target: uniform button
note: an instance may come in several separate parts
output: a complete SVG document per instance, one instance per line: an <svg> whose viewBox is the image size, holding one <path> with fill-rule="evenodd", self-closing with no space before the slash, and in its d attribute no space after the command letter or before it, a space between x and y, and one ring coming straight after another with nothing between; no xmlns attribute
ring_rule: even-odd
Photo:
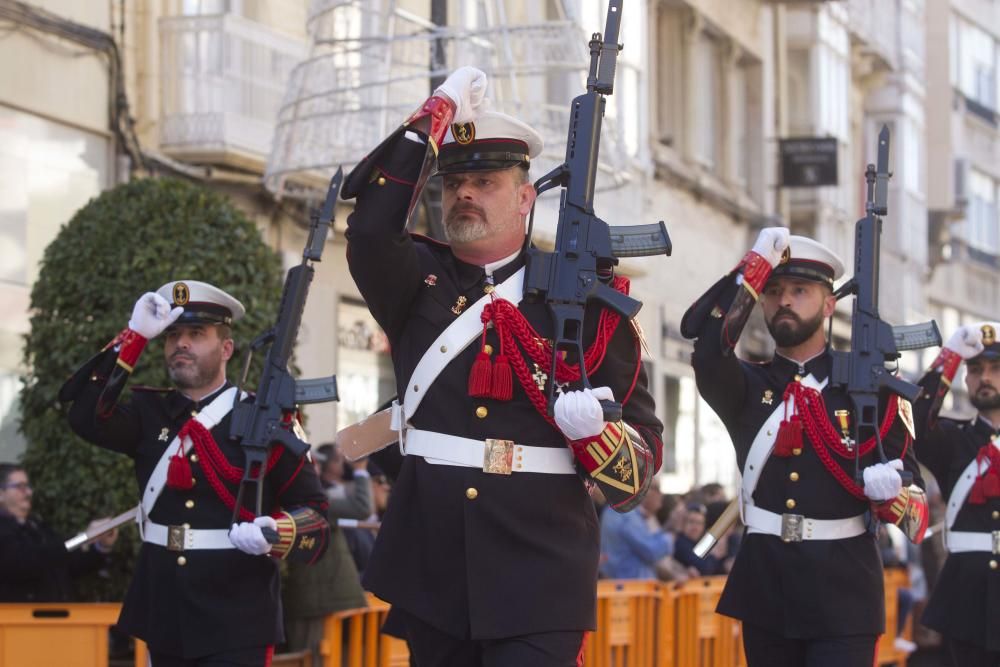
<svg viewBox="0 0 1000 667"><path fill-rule="evenodd" d="M488 344L487 344L483 346L483 350L487 355L491 355L493 351L492 345Z"/></svg>
<svg viewBox="0 0 1000 667"><path fill-rule="evenodd" d="M990 569L995 570L998 568L998 563L995 559L989 561L989 565Z"/></svg>
<svg viewBox="0 0 1000 667"><path fill-rule="evenodd" d="M179 556L177 559L177 565L182 566L186 565L187 561L185 556Z"/></svg>
<svg viewBox="0 0 1000 667"><path fill-rule="evenodd" d="M187 509L191 509L193 508L195 504L193 500L189 499L184 503L184 504Z"/></svg>
<svg viewBox="0 0 1000 667"><path fill-rule="evenodd" d="M785 505L786 503L786 508L790 509L794 509L796 506L796 501L793 499L787 499Z"/></svg>
<svg viewBox="0 0 1000 667"><path fill-rule="evenodd" d="M181 526L186 530L191 528L191 527L189 523L185 523Z"/></svg>
<svg viewBox="0 0 1000 667"><path fill-rule="evenodd" d="M199 458L196 453L192 453L189 458L191 462L196 463L198 462Z"/></svg>
<svg viewBox="0 0 1000 667"><path fill-rule="evenodd" d="M794 482L798 481L799 479L799 473L794 471L789 474L789 479Z"/></svg>
<svg viewBox="0 0 1000 667"><path fill-rule="evenodd" d="M796 382L800 382L802 379L803 378L799 375L797 373L794 377L794 381Z"/></svg>
<svg viewBox="0 0 1000 667"><path fill-rule="evenodd" d="M993 510L992 514L992 518L995 520L1000 519L1000 511Z"/></svg>
<svg viewBox="0 0 1000 667"><path fill-rule="evenodd" d="M478 496L478 490L473 487L469 487L465 493L467 499L472 500L476 499Z"/></svg>
<svg viewBox="0 0 1000 667"><path fill-rule="evenodd" d="M791 451L793 455L798 456L802 454L802 448L795 448Z"/></svg>
<svg viewBox="0 0 1000 667"><path fill-rule="evenodd" d="M191 417L195 417L198 415L198 411L196 410L192 410L190 414L191 414Z"/></svg>
<svg viewBox="0 0 1000 667"><path fill-rule="evenodd" d="M488 414L488 409L484 406L480 406L476 408L475 413L477 417L481 419L485 418Z"/></svg>
<svg viewBox="0 0 1000 667"><path fill-rule="evenodd" d="M377 183L379 186L383 186L387 183L385 177L381 176L377 179Z"/></svg>

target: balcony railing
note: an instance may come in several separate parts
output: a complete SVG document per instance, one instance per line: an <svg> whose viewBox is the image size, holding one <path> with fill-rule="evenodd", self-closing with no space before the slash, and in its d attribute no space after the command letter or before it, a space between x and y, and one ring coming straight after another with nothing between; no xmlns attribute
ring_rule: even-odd
<svg viewBox="0 0 1000 667"><path fill-rule="evenodd" d="M261 172L270 150L277 115L291 70L307 55L307 44L237 15L224 15L168 17L160 20L163 89L160 133L161 149L170 156L202 163L224 163Z"/></svg>
<svg viewBox="0 0 1000 667"><path fill-rule="evenodd" d="M877 57L887 69L896 69L898 65L898 55L897 42L891 31L887 31L887 27L897 25L899 18L896 3L882 0L847 0L848 24L853 40L860 43L863 52Z"/></svg>

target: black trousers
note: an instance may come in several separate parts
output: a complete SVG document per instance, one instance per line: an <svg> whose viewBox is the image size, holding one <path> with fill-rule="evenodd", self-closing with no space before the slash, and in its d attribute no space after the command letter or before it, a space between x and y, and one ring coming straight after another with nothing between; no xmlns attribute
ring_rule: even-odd
<svg viewBox="0 0 1000 667"><path fill-rule="evenodd" d="M990 651L981 646L967 642L949 638L948 643L954 667L1000 667L1000 651Z"/></svg>
<svg viewBox="0 0 1000 667"><path fill-rule="evenodd" d="M392 608L392 632L402 634L407 642L411 657L411 666L418 667L573 667L583 667L582 649L585 633L581 631L547 632L494 640L473 640L456 638L399 609Z"/></svg>
<svg viewBox="0 0 1000 667"><path fill-rule="evenodd" d="M748 667L873 667L878 636L874 635L860 635L813 639L789 639L760 627L743 623L743 638Z"/></svg>
<svg viewBox="0 0 1000 667"><path fill-rule="evenodd" d="M152 667L270 667L273 650L272 646L233 650L208 656L187 659L177 656L150 651L150 656Z"/></svg>

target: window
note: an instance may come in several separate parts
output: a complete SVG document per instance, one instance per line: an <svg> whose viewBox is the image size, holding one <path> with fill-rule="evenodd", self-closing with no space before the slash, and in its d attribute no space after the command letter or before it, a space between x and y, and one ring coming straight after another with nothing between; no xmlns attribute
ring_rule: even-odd
<svg viewBox="0 0 1000 667"><path fill-rule="evenodd" d="M960 18L953 18L951 37L953 41L953 56L957 62L952 71L953 82L966 97L977 104L994 112L998 110L997 90L998 73L997 68L997 42L988 32Z"/></svg>
<svg viewBox="0 0 1000 667"><path fill-rule="evenodd" d="M676 377L664 376L664 387L663 400L659 407L659 416L663 422L663 433L662 473L677 473L677 453L676 446L678 434L678 421L680 406L680 382Z"/></svg>
<svg viewBox="0 0 1000 667"><path fill-rule="evenodd" d="M698 110L697 116L691 119L693 134L692 157L710 170L717 171L720 162L718 139L720 135L721 79L720 75L721 65L719 44L717 39L703 32L696 38L692 54L694 80L684 93L695 96L694 108Z"/></svg>
<svg viewBox="0 0 1000 667"><path fill-rule="evenodd" d="M970 247L994 255L1000 255L1000 216L997 204L997 183L988 176L974 169L969 171L969 203L966 221L967 239Z"/></svg>
<svg viewBox="0 0 1000 667"><path fill-rule="evenodd" d="M339 398L337 405L337 423L339 428L358 422L374 413L397 392L387 339L364 304L358 301L343 299L338 305L337 321L338 349L337 377Z"/></svg>

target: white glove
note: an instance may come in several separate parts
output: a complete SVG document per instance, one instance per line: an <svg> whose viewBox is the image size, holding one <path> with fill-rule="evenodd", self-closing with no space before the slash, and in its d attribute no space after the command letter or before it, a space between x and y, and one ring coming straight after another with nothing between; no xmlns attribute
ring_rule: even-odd
<svg viewBox="0 0 1000 667"><path fill-rule="evenodd" d="M578 440L595 436L603 431L606 425L599 400L615 400L612 391L608 386L567 392L560 395L554 406L554 418L558 427L569 440Z"/></svg>
<svg viewBox="0 0 1000 667"><path fill-rule="evenodd" d="M777 266L781 259L784 252L788 247L790 242L790 232L787 228L781 227L769 227L761 230L753 247L752 251L764 257L770 264L772 268Z"/></svg>
<svg viewBox="0 0 1000 667"><path fill-rule="evenodd" d="M153 339L161 333L175 321L183 312L183 308L179 306L171 309L169 304L161 295L148 291L137 300L127 327L148 339Z"/></svg>
<svg viewBox="0 0 1000 667"><path fill-rule="evenodd" d="M983 337L981 329L981 325L966 325L960 327L953 333L945 344L944 347L956 353L964 360L974 357L983 352L984 346L982 340Z"/></svg>
<svg viewBox="0 0 1000 667"><path fill-rule="evenodd" d="M486 92L488 80L484 72L476 68L468 66L463 66L452 72L444 82L434 91L435 95L442 93L452 100L456 106L453 123L462 123L475 121L479 115L486 107Z"/></svg>
<svg viewBox="0 0 1000 667"><path fill-rule="evenodd" d="M241 551L250 555L265 555L271 551L272 545L265 539L261 527L267 527L277 531L276 521L271 516L260 516L255 518L253 522L243 522L233 525L229 533L229 539L234 546Z"/></svg>
<svg viewBox="0 0 1000 667"><path fill-rule="evenodd" d="M899 494L902 488L902 480L899 473L904 467L903 463L899 458L884 463L874 464L863 469L864 492L869 499L880 502L893 499Z"/></svg>

